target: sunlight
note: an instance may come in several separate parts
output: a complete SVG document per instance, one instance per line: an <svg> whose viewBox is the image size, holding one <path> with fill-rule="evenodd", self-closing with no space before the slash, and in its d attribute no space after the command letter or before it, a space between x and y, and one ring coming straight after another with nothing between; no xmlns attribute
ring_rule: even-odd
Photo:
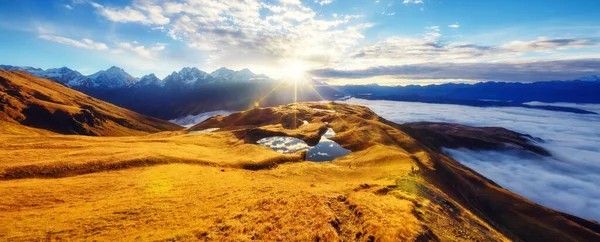
<svg viewBox="0 0 600 242"><path fill-rule="evenodd" d="M302 63L298 61L292 61L283 69L284 79L287 80L295 82L299 82L305 80L307 77L307 70L308 68Z"/></svg>

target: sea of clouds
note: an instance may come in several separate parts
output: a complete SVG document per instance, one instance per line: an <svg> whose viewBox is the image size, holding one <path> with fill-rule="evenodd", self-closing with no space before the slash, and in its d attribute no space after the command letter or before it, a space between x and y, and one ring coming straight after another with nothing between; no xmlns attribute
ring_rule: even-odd
<svg viewBox="0 0 600 242"><path fill-rule="evenodd" d="M455 159L504 187L539 204L585 218L600 221L600 115L581 114L512 107L474 107L455 105L386 101L373 101L352 98L345 102L366 106L384 118L399 123L424 121L439 122L448 122L480 127L487 126L503 127L518 132L544 139L544 143L537 143L551 152L552 157L543 157L511 151L475 151L463 149L445 149L444 151ZM597 112L598 105L561 104L563 105Z"/></svg>
<svg viewBox="0 0 600 242"><path fill-rule="evenodd" d="M214 116L221 115L226 116L232 113L236 112L237 111L221 110L216 110L218 111L214 111L202 113L194 115L190 115L170 120L169 121L180 125L186 127L190 127L194 125L202 122Z"/></svg>

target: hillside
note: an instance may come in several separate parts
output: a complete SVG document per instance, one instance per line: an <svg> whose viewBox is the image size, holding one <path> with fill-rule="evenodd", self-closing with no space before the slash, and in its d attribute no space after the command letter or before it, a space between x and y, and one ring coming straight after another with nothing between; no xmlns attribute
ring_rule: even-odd
<svg viewBox="0 0 600 242"><path fill-rule="evenodd" d="M459 125L432 123L398 125L381 118L365 107L332 103L304 103L268 108L257 108L227 116L214 117L183 132L165 132L148 136L112 137L13 135L0 137L0 197L0 240L30 241L35 240L112 240L179 241L202 240L230 241L271 240L300 241L595 241L600 240L600 224L540 206L504 189L438 151L437 144L455 140L454 147L496 149L508 147L535 151L541 155L548 155L540 148L528 143L524 135L498 128L473 128ZM313 145L329 126L337 133L331 139L353 152L330 162L304 162L305 152L281 154L255 143L259 139L276 135L293 136ZM217 131L193 133L209 128L221 128ZM477 140L483 141L485 145L475 146Z"/></svg>
<svg viewBox="0 0 600 242"><path fill-rule="evenodd" d="M42 129L56 133L67 134L75 134L101 136L112 136L139 135L164 131L170 131L182 129L177 125L169 122L139 114L93 98L55 82L33 76L24 72L14 71L7 71L0 69L0 121L12 124L21 124L29 127ZM20 133L15 131L19 127L13 125L12 133Z"/></svg>

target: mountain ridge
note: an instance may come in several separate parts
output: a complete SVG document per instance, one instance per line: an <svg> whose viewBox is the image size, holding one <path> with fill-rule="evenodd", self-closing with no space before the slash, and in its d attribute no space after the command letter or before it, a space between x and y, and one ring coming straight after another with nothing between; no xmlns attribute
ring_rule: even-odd
<svg viewBox="0 0 600 242"><path fill-rule="evenodd" d="M237 71L222 67L210 73L202 71L195 67L184 67L179 72L175 71L161 80L152 73L145 75L140 78L133 77L123 69L114 65L106 70L101 70L93 74L87 76L80 73L67 67L53 68L45 70L27 66L22 66L0 65L0 69L10 70L17 70L26 72L41 78L46 78L63 84L73 88L91 88L112 89L136 86L155 85L163 87L170 84L173 85L191 86L198 85L221 82L237 82L260 81L268 81L272 79L265 75L252 73L248 68ZM141 82L144 77L153 79ZM157 83L156 79L161 81Z"/></svg>
<svg viewBox="0 0 600 242"><path fill-rule="evenodd" d="M112 136L139 135L165 131L173 131L182 129L181 126L162 120L142 115L134 112L94 98L50 80L36 77L25 72L17 71L8 71L0 69L0 102L2 106L0 110L0 121L15 124L21 124L28 127L39 128L62 134L76 134L98 136Z"/></svg>

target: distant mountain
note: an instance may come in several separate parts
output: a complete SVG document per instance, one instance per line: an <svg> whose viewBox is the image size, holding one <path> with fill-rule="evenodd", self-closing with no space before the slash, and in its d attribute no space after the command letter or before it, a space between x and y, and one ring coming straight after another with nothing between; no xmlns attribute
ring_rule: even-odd
<svg viewBox="0 0 600 242"><path fill-rule="evenodd" d="M48 130L56 133L67 134L75 134L101 136L120 136L141 135L163 131L181 130L181 126L162 120L146 116L94 98L47 79L41 78L19 71L0 70L0 123L20 124L30 127Z"/></svg>
<svg viewBox="0 0 600 242"><path fill-rule="evenodd" d="M205 84L214 82L214 78L207 73L200 70L194 67L185 67L178 72L174 72L165 78L164 81L165 85L174 86L183 86L188 87L196 85Z"/></svg>
<svg viewBox="0 0 600 242"><path fill-rule="evenodd" d="M158 78L153 74L147 75L139 79L132 76L121 68L115 66L88 76L85 76L78 72L65 67L45 70L39 68L4 65L0 65L0 69L11 70L18 70L27 72L38 77L45 78L55 81L76 89L113 89L133 87L140 87L148 85L152 86L184 88L196 87L207 84L222 83L234 83L261 81L272 81L274 80L265 75L254 73L248 69L236 71L223 67L211 73L204 72L195 67L185 67L178 72L174 72L162 80Z"/></svg>
<svg viewBox="0 0 600 242"><path fill-rule="evenodd" d="M164 86L164 82L159 79L159 78L154 75L156 74L149 74L144 76L134 85L137 86Z"/></svg>
<svg viewBox="0 0 600 242"><path fill-rule="evenodd" d="M239 82L260 81L269 80L270 78L265 75L258 75L246 68L239 71L234 71L229 69L222 67L209 74L220 82Z"/></svg>
<svg viewBox="0 0 600 242"><path fill-rule="evenodd" d="M89 76L92 82L93 87L102 88L117 88L125 86L130 86L134 84L138 81L137 79L126 72L122 69L114 66L106 70L98 72Z"/></svg>
<svg viewBox="0 0 600 242"><path fill-rule="evenodd" d="M385 99L382 97L395 97L418 96L426 98L437 98L470 100L505 101L503 102L521 103L535 101L545 102L600 103L600 81L589 81L594 78L586 78L585 81L580 80L568 81L549 81L529 83L485 82L470 84L461 84L449 83L437 85L418 86L420 85L396 86L362 85L330 86L316 86L317 90L325 97L331 99L346 96L363 97Z"/></svg>
<svg viewBox="0 0 600 242"><path fill-rule="evenodd" d="M39 68L27 67L18 67L14 66L0 65L0 69L10 70L8 71L16 70L23 71L29 73L38 77L52 80L56 82L61 83L70 87L77 87L82 86L91 85L91 80L87 77L78 72L73 70L66 67L49 69L45 70Z"/></svg>

